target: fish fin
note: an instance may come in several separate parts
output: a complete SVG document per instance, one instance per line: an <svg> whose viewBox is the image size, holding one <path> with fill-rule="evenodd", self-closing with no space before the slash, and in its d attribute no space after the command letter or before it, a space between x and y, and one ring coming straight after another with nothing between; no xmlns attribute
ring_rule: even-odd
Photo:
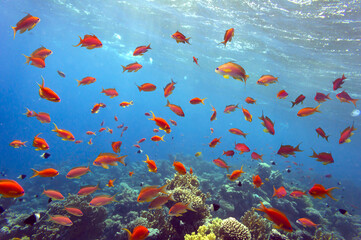
<svg viewBox="0 0 361 240"><path fill-rule="evenodd" d="M39 175L39 171L38 171L34 169L31 170L34 172L32 177L29 178L31 178L35 177Z"/></svg>
<svg viewBox="0 0 361 240"><path fill-rule="evenodd" d="M125 166L126 165L124 161L127 156L128 155L125 155L120 157L116 160L121 163Z"/></svg>
<svg viewBox="0 0 361 240"><path fill-rule="evenodd" d="M333 188L326 189L326 194L331 198L336 201L339 201L336 199L332 196L331 191L335 189L340 189L337 187L331 187Z"/></svg>
<svg viewBox="0 0 361 240"><path fill-rule="evenodd" d="M77 47L77 46L81 45L82 41L82 39L79 35L80 41L77 45L73 45L73 47Z"/></svg>
<svg viewBox="0 0 361 240"><path fill-rule="evenodd" d="M164 138L165 135L164 134L161 138L161 141L165 142L163 138Z"/></svg>
<svg viewBox="0 0 361 240"><path fill-rule="evenodd" d="M169 194L166 192L166 189L169 184L167 184L159 188L160 192L165 194Z"/></svg>
<svg viewBox="0 0 361 240"><path fill-rule="evenodd" d="M55 128L51 131L58 132L58 128L56 124L54 123L53 123Z"/></svg>
<svg viewBox="0 0 361 240"><path fill-rule="evenodd" d="M123 69L123 73L127 70L125 66L121 65Z"/></svg>
<svg viewBox="0 0 361 240"><path fill-rule="evenodd" d="M25 55L25 54L21 54L26 58L26 60L25 64L29 64L30 60L31 57Z"/></svg>
<svg viewBox="0 0 361 240"><path fill-rule="evenodd" d="M16 27L12 27L11 25L12 30L13 28L14 34L14 38L12 39L15 39L16 31L17 33Z"/></svg>
<svg viewBox="0 0 361 240"><path fill-rule="evenodd" d="M353 100L349 100L355 105L353 106L357 107L356 104L357 101L361 99L351 99Z"/></svg>
<svg viewBox="0 0 361 240"><path fill-rule="evenodd" d="M128 230L129 229L124 228L121 229L124 230L127 232L128 236L128 240L133 238L132 237L131 235L133 234Z"/></svg>
<svg viewBox="0 0 361 240"><path fill-rule="evenodd" d="M81 84L81 81L76 79L77 83L78 81L78 86L82 85Z"/></svg>
<svg viewBox="0 0 361 240"><path fill-rule="evenodd" d="M198 211L194 210L192 206L189 206L193 203L191 201L189 204L188 202L186 209L190 210L191 211L196 212Z"/></svg>
<svg viewBox="0 0 361 240"><path fill-rule="evenodd" d="M322 112L318 110L321 105L319 105L315 108L315 112L317 112L321 113Z"/></svg>
<svg viewBox="0 0 361 240"><path fill-rule="evenodd" d="M109 166L106 164L101 164L101 166L105 169L109 169Z"/></svg>
<svg viewBox="0 0 361 240"><path fill-rule="evenodd" d="M229 75L224 75L223 77L227 79L229 79Z"/></svg>
<svg viewBox="0 0 361 240"><path fill-rule="evenodd" d="M350 143L351 141L351 139L349 138L345 140L345 143Z"/></svg>
<svg viewBox="0 0 361 240"><path fill-rule="evenodd" d="M114 166L118 166L118 163L116 162L112 162L110 163L109 164L109 165Z"/></svg>

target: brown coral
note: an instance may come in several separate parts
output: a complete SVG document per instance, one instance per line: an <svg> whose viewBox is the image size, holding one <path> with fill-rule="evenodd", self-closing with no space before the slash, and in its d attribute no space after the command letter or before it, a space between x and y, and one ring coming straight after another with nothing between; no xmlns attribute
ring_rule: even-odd
<svg viewBox="0 0 361 240"><path fill-rule="evenodd" d="M221 234L223 240L251 240L251 234L247 227L238 221L234 218L230 217L222 221L221 227L220 230L220 236Z"/></svg>
<svg viewBox="0 0 361 240"><path fill-rule="evenodd" d="M269 234L271 230L271 226L269 222L259 215L254 211L254 207L253 209L247 211L243 216L240 221L246 226L247 226L252 236L252 240L261 240L268 239Z"/></svg>

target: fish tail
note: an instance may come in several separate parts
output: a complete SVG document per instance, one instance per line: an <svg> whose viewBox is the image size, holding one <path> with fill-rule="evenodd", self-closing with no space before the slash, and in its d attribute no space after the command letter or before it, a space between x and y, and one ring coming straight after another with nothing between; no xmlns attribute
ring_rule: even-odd
<svg viewBox="0 0 361 240"><path fill-rule="evenodd" d="M168 99L167 98L167 102L166 107L169 107L170 103Z"/></svg>
<svg viewBox="0 0 361 240"><path fill-rule="evenodd" d="M23 55L26 59L26 60L25 64L29 64L30 60L31 57L27 56L24 54Z"/></svg>
<svg viewBox="0 0 361 240"><path fill-rule="evenodd" d="M345 74L343 74L341 79L344 80L347 78L343 75Z"/></svg>
<svg viewBox="0 0 361 240"><path fill-rule="evenodd" d="M294 151L301 152L304 150L300 150L299 147L302 142L300 143L296 146Z"/></svg>
<svg viewBox="0 0 361 240"><path fill-rule="evenodd" d="M273 187L274 192L272 197L276 196L276 190L274 186Z"/></svg>
<svg viewBox="0 0 361 240"><path fill-rule="evenodd" d="M356 104L357 101L361 99L351 99L353 100L349 100L355 105L353 106L357 107Z"/></svg>
<svg viewBox="0 0 361 240"><path fill-rule="evenodd" d="M166 192L166 189L169 184L167 184L159 188L160 192L165 194L169 194Z"/></svg>
<svg viewBox="0 0 361 240"><path fill-rule="evenodd" d="M322 105L318 105L315 109L315 112L317 112L321 113L321 111L319 111L319 107Z"/></svg>
<svg viewBox="0 0 361 240"><path fill-rule="evenodd" d="M147 49L151 49L150 44L147 46Z"/></svg>
<svg viewBox="0 0 361 240"><path fill-rule="evenodd" d="M224 44L225 47L226 45L226 41L225 41L218 43L218 46L220 44Z"/></svg>
<svg viewBox="0 0 361 240"><path fill-rule="evenodd" d="M163 138L164 138L165 135L164 134L161 138L161 141L165 142Z"/></svg>
<svg viewBox="0 0 361 240"><path fill-rule="evenodd" d="M201 102L204 106L204 100L208 99L207 98L203 98L201 101Z"/></svg>
<svg viewBox="0 0 361 240"><path fill-rule="evenodd" d="M326 189L326 194L331 198L336 201L339 201L333 197L331 193L332 190L337 189L339 188L337 187L331 187L333 188Z"/></svg>
<svg viewBox="0 0 361 240"><path fill-rule="evenodd" d="M128 236L128 240L132 239L131 235L133 234L128 230L129 229L123 228L121 229L124 230L127 232Z"/></svg>
<svg viewBox="0 0 361 240"><path fill-rule="evenodd" d="M313 153L313 155L309 157L314 158L318 158L317 153L313 150L315 149L312 149Z"/></svg>
<svg viewBox="0 0 361 240"><path fill-rule="evenodd" d="M57 132L58 130L58 128L56 124L54 123L53 123L55 128L51 131Z"/></svg>
<svg viewBox="0 0 361 240"><path fill-rule="evenodd" d="M78 46L82 43L82 39L79 35L80 41L77 45L73 45L73 47L76 47Z"/></svg>
<svg viewBox="0 0 361 240"><path fill-rule="evenodd" d="M327 94L326 97L327 99L332 100L329 96L331 94Z"/></svg>
<svg viewBox="0 0 361 240"><path fill-rule="evenodd" d="M191 37L187 38L185 40L188 44L192 45L189 43L189 40Z"/></svg>
<svg viewBox="0 0 361 240"><path fill-rule="evenodd" d="M38 171L34 169L32 169L33 173L33 176L29 178L31 178L35 177L39 175L39 171Z"/></svg>
<svg viewBox="0 0 361 240"><path fill-rule="evenodd" d="M330 135L326 136L325 137L326 141L328 142L328 138Z"/></svg>
<svg viewBox="0 0 361 240"><path fill-rule="evenodd" d="M42 83L41 88L44 88L44 81L45 83L43 76L41 76L42 80ZM39 86L40 86L40 85L39 84Z"/></svg>
<svg viewBox="0 0 361 240"><path fill-rule="evenodd" d="M13 28L14 34L14 38L12 39L15 39L16 31L17 33L16 27L12 27L11 25L12 30Z"/></svg>
<svg viewBox="0 0 361 240"><path fill-rule="evenodd" d="M174 201L176 201L173 196L173 193L172 193L168 195L169 200L176 202Z"/></svg>
<svg viewBox="0 0 361 240"><path fill-rule="evenodd" d="M123 73L127 70L125 66L121 65L123 69Z"/></svg>
<svg viewBox="0 0 361 240"><path fill-rule="evenodd" d="M125 155L120 157L116 160L121 163L125 166L126 166L125 162L124 161L127 156L128 155Z"/></svg>
<svg viewBox="0 0 361 240"><path fill-rule="evenodd" d="M150 111L152 114L152 118L147 119L149 120L155 120L155 116L153 112L151 111Z"/></svg>
<svg viewBox="0 0 361 240"><path fill-rule="evenodd" d="M260 156L260 159L263 163L263 155L265 154L263 154Z"/></svg>
<svg viewBox="0 0 361 240"><path fill-rule="evenodd" d="M191 201L189 204L188 202L186 209L190 210L191 211L198 212L195 210L194 209L192 206L189 206L193 203Z"/></svg>
<svg viewBox="0 0 361 240"><path fill-rule="evenodd" d="M295 104L295 102L291 101L292 105L291 108L293 108Z"/></svg>
<svg viewBox="0 0 361 240"><path fill-rule="evenodd" d="M258 210L258 208L255 208L256 211L260 211L265 212L266 208L263 204L264 203L260 202L261 206Z"/></svg>
<svg viewBox="0 0 361 240"><path fill-rule="evenodd" d="M81 81L77 79L75 80L78 82L78 86L80 86L81 85Z"/></svg>
<svg viewBox="0 0 361 240"><path fill-rule="evenodd" d="M31 111L33 112L35 117L39 115L34 111Z"/></svg>

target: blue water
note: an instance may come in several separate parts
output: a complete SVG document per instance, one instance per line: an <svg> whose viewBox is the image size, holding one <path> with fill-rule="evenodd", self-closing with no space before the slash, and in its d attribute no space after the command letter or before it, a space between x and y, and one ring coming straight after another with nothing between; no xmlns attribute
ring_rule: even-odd
<svg viewBox="0 0 361 240"><path fill-rule="evenodd" d="M111 152L111 142L122 140L121 155L127 154L127 163L139 163L146 158L131 146L144 136L148 140L141 144L143 151L153 159L168 159L168 155L178 153L193 155L200 150L203 155L203 161L210 161L220 156L223 150L233 150L235 141L245 143L259 154L263 154L266 162L274 159L280 163L279 170L284 170L288 165L285 160L293 161L303 165L299 170L303 176L312 175L316 182L322 182L324 174L333 174L333 185L338 181L348 182L343 193L335 191L335 196L352 195L347 188L360 188L360 150L361 136L357 129L350 143L338 144L340 132L354 123L355 128L360 129L360 117L351 117L351 112L356 108L350 103L340 103L335 95L345 89L352 98L361 98L360 5L355 1L330 2L318 1L184 1L67 1L63 0L43 1L15 1L5 0L0 3L0 34L1 38L0 99L0 150L1 154L0 170L6 172L7 178L14 179L20 174L32 175L30 168L36 166L61 168L65 165L70 168L90 163L102 152ZM63 141L52 132L53 124L42 124L34 118L27 118L24 114L26 107L37 112L47 112L59 128L70 130L77 140L83 140L82 145ZM167 120L174 119L179 124L159 144L150 141L155 125L153 121L148 121L144 113L150 111ZM234 61L242 66L250 77L246 84L232 79L225 79L214 72L215 68L229 61ZM46 69L41 69L24 64L25 60L22 54L29 55L42 45L54 52L46 60ZM14 41L12 28L27 12L42 19L32 31L17 35ZM296 117L297 111L303 107L314 107L318 105L314 98L316 92L329 93L332 99L322 104L319 113L303 118ZM178 117L166 107L162 89L172 78L176 83L174 92L168 98L171 103L182 106L185 118ZM47 161L39 157L40 153L31 146L33 137L40 132L49 144L51 156ZM103 43L103 48L91 50L74 46L84 34L95 34ZM55 91L62 98L60 103L49 102L39 97L37 83L41 83L41 75L45 80L45 85ZM282 144L296 146L299 142L303 151L288 159L274 155ZM317 152L331 152L336 163L325 166L309 157L312 153L311 147ZM253 123L245 121L241 110L228 114L223 113L225 106L239 103L253 114ZM259 118L263 111L275 124L276 135L265 134ZM255 84L260 75L271 74L279 78L279 82L266 87ZM113 129L113 134L104 132L93 138L93 145L85 144L90 138L85 131L98 131L103 120L105 126ZM217 44L223 40L224 31L232 27L236 29L233 39L226 47ZM144 66L136 73L122 73L122 66L136 61ZM177 44L170 36L178 30L190 38L190 44ZM237 168L250 162L250 152L242 156L236 155L231 162ZM134 83L140 85L147 82L155 84L158 89L153 92L139 92ZM150 44L152 49L140 57L132 57L135 47ZM98 79L94 84L77 87L76 79L81 79L89 75ZM344 74L347 78L341 90L332 91L332 82ZM112 99L100 93L103 88L116 88L120 96ZM16 149L10 147L9 143L16 139L27 141L27 147ZM229 133L228 129L233 127L239 128L248 134L247 139ZM314 130L321 126L330 137L328 142L318 137ZM90 110L98 101L108 105L97 114L91 114ZM291 108L291 103L300 93L306 96L304 103ZM194 97L207 98L204 105L190 105L189 100ZM214 149L207 146L214 137L222 137L220 144ZM277 99L276 94L284 88L290 95L284 100ZM115 127L123 122L129 128L120 139L121 130ZM211 104L217 109L217 121L211 122ZM243 101L249 95L258 101L255 105L248 105ZM119 107L120 102L133 100L135 105L126 108ZM192 56L197 56L200 67L192 63ZM299 178L294 173L285 175L286 179ZM56 70L64 71L66 78L61 78ZM214 134L210 135L210 128L214 128ZM114 122L114 114L120 119ZM314 184L310 179L309 186Z"/></svg>

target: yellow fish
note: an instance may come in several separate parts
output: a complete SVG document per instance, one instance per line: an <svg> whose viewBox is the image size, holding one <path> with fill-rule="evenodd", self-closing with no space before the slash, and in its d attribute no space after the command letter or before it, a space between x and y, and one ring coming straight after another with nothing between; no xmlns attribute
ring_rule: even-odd
<svg viewBox="0 0 361 240"><path fill-rule="evenodd" d="M202 155L202 153L201 152L197 152L196 154L195 152L195 157L198 157Z"/></svg>

